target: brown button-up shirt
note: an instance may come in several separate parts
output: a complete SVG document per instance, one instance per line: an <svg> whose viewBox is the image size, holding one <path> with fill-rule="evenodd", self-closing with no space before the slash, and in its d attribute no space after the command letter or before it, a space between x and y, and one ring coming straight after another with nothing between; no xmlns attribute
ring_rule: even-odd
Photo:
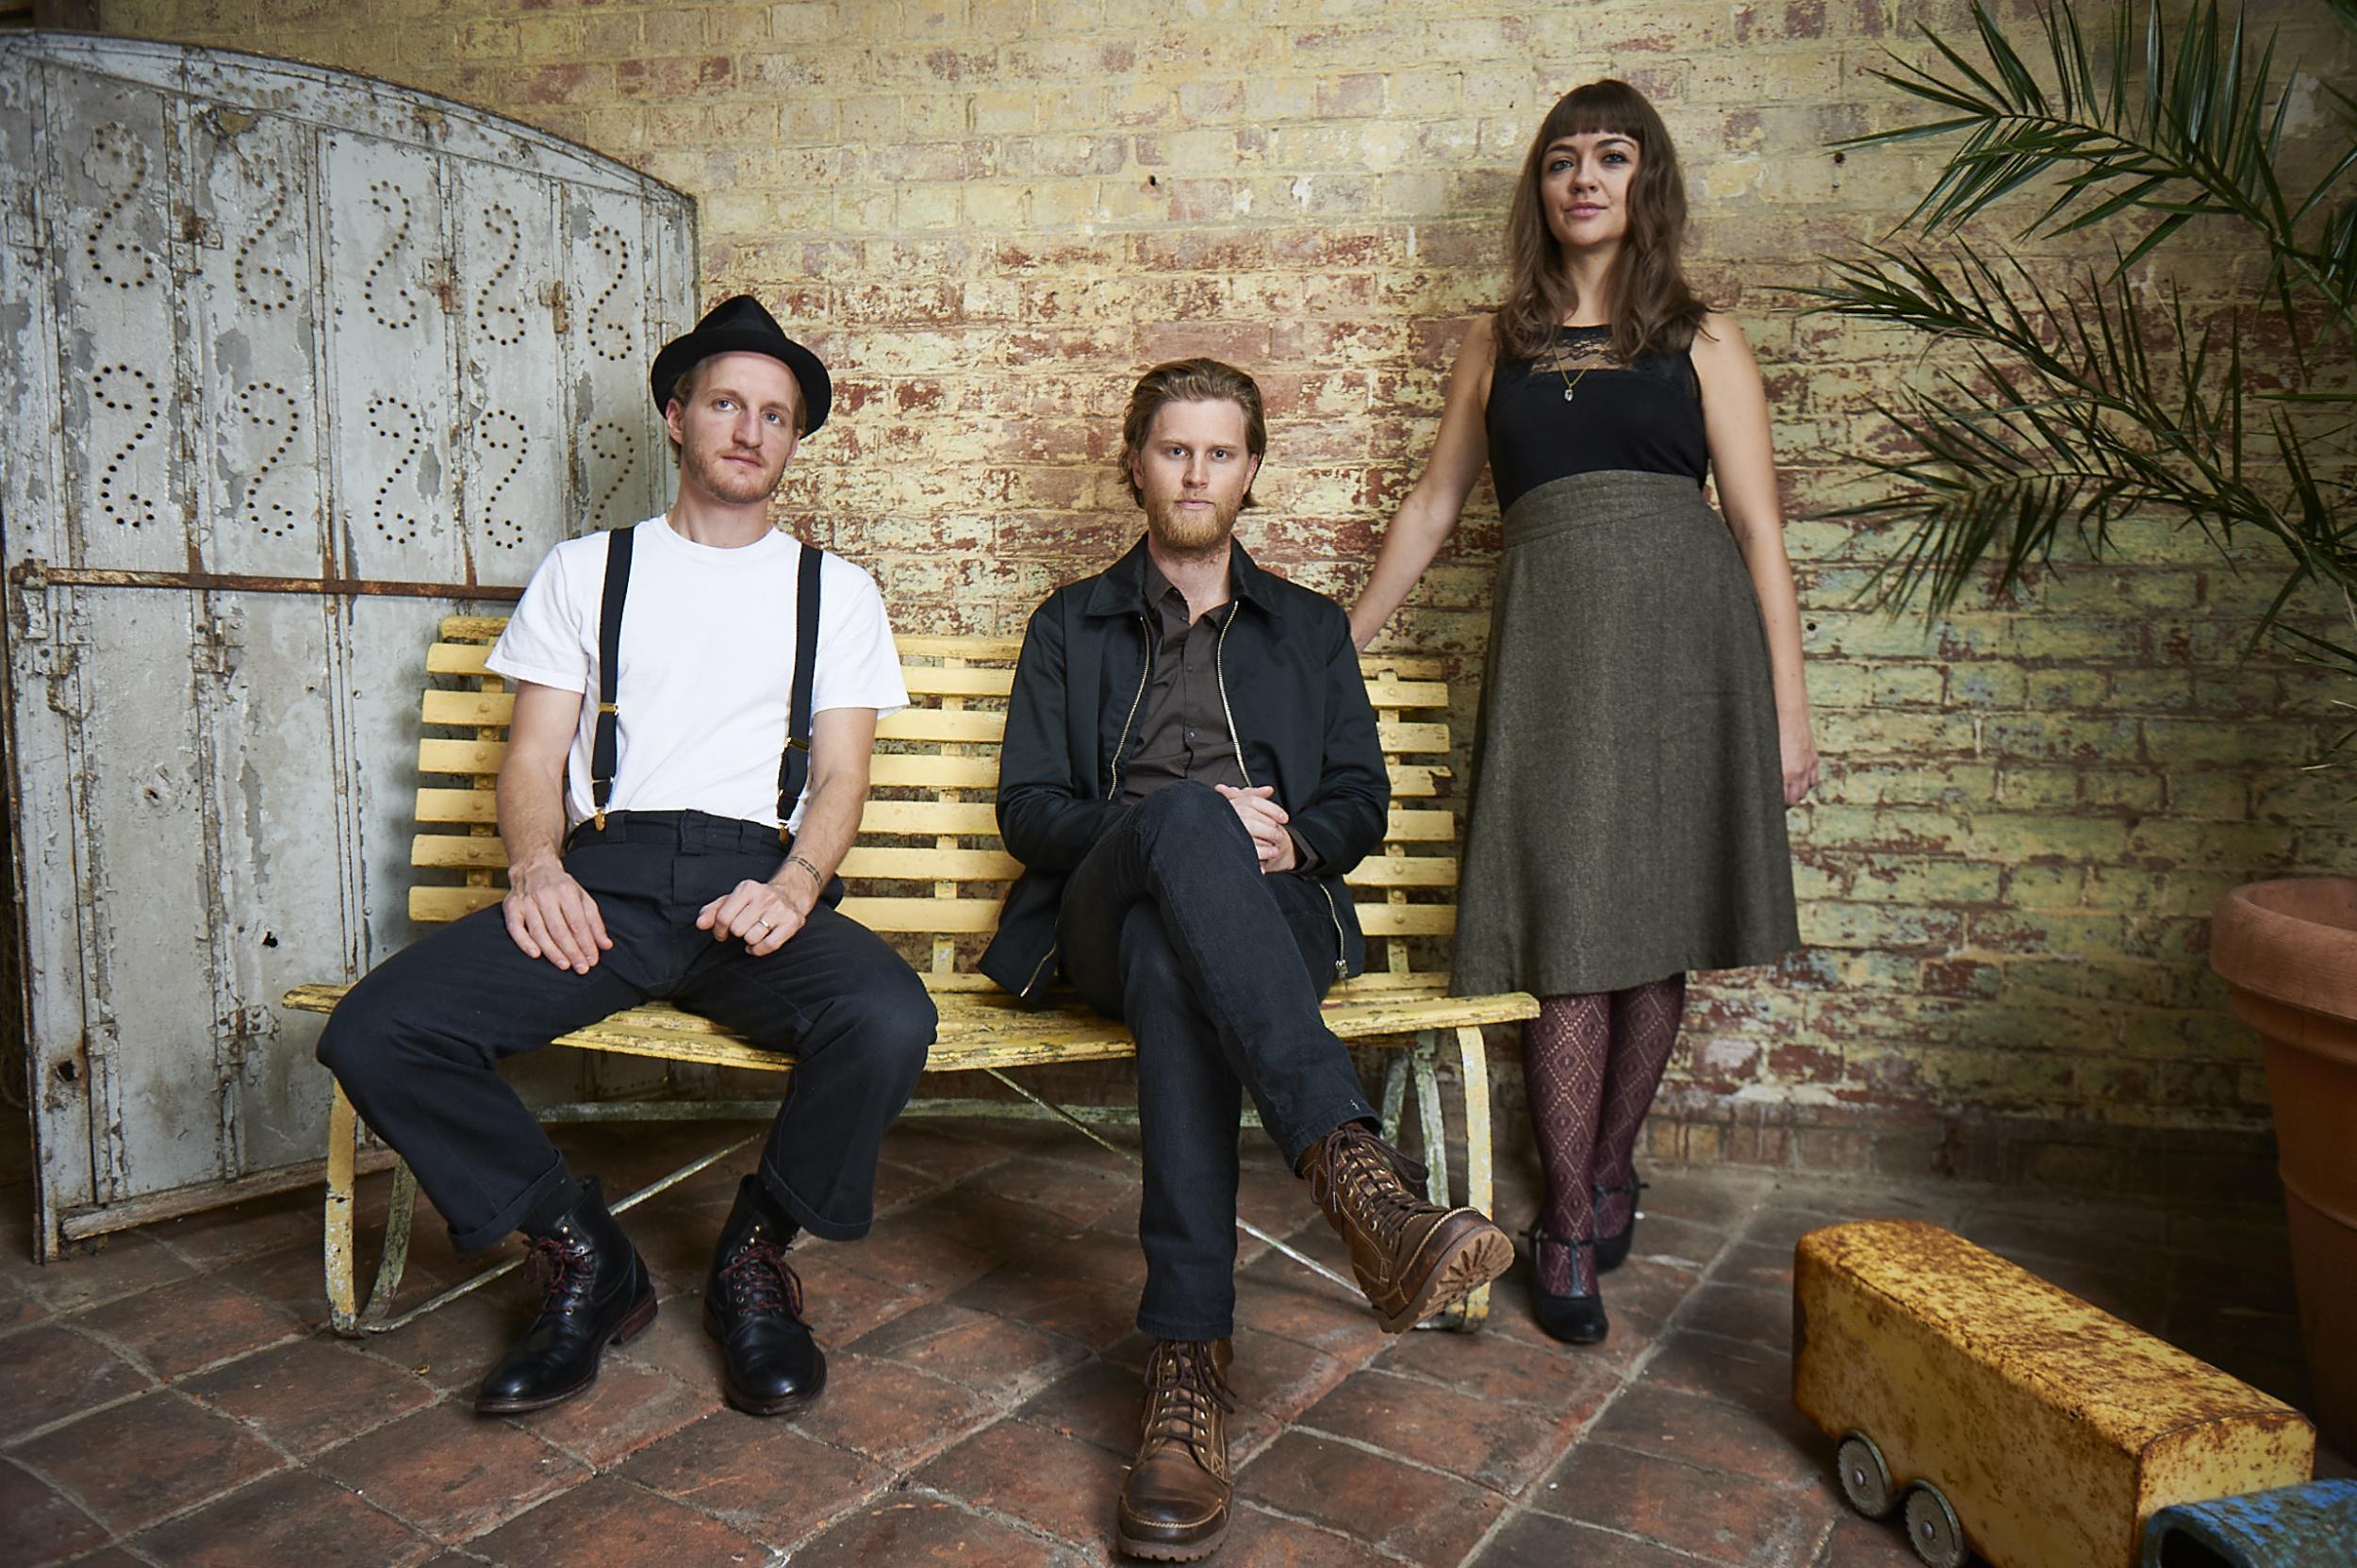
<svg viewBox="0 0 2357 1568"><path fill-rule="evenodd" d="M1132 804L1181 779L1244 788L1248 783L1235 748L1219 684L1218 645L1221 633L1241 605L1232 594L1228 603L1192 619L1184 594L1165 579L1149 558L1146 563L1144 586L1154 644L1150 676L1140 704L1132 752L1122 772L1122 803ZM1289 829L1300 872L1312 872L1317 860L1305 840Z"/></svg>

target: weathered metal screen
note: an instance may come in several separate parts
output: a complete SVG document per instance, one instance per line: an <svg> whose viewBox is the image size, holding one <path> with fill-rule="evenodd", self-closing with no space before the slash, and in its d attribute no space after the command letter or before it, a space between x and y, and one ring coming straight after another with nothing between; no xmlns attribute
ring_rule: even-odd
<svg viewBox="0 0 2357 1568"><path fill-rule="evenodd" d="M648 515L668 490L668 455L643 381L653 345L693 315L693 211L685 197L585 150L470 108L348 74L229 53L36 33L0 41L0 330L9 437L0 449L7 563L8 736L43 1245L295 1179L320 1153L328 1083L309 1059L316 1027L274 1008L288 984L360 972L412 934L404 911L421 658L439 616L472 602L511 598L556 538Z"/></svg>

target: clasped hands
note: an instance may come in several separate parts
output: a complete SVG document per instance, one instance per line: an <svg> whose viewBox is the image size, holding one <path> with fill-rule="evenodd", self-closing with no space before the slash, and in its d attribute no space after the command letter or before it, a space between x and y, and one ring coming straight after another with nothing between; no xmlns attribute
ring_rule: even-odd
<svg viewBox="0 0 2357 1568"><path fill-rule="evenodd" d="M1235 810L1246 830L1251 834L1262 874L1294 870L1299 862L1294 839L1286 828L1290 815L1275 801L1273 785L1240 789L1225 784L1214 786Z"/></svg>
<svg viewBox="0 0 2357 1568"><path fill-rule="evenodd" d="M531 958L545 958L554 966L585 975L613 944L592 896L556 861L515 871L503 905L507 930L520 950ZM696 927L712 932L716 940L742 938L753 957L773 954L800 929L820 890L816 878L799 861L788 860L772 882L745 881L701 909Z"/></svg>

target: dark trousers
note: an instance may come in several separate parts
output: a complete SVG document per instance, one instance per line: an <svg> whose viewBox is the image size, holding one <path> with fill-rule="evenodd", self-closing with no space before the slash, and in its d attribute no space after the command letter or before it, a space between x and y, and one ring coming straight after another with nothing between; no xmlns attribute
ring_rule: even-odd
<svg viewBox="0 0 2357 1568"><path fill-rule="evenodd" d="M408 1162L462 1250L491 1246L569 1178L562 1157L496 1068L499 1062L649 999L662 999L717 1021L757 1046L793 1054L797 1063L758 1168L767 1192L803 1229L829 1240L857 1239L870 1228L879 1142L910 1097L935 1033L936 1010L914 971L876 935L824 902L777 952L755 959L740 940L718 941L694 925L700 908L747 880L767 880L783 862L776 830L699 812L618 814L605 834L567 852L564 866L594 899L614 945L585 976L524 955L508 933L499 907L478 911L415 944L368 974L334 1012L317 1049L364 1120Z"/></svg>
<svg viewBox="0 0 2357 1568"><path fill-rule="evenodd" d="M1136 1038L1144 1171L1139 1233L1149 1268L1136 1324L1156 1338L1200 1341L1227 1337L1232 1329L1241 1093L1248 1093L1290 1168L1322 1136L1351 1120L1376 1121L1343 1044L1321 1021L1318 1000L1335 977L1340 935L1325 891L1310 877L1261 873L1250 836L1230 804L1209 786L1189 781L1168 786L1129 810L1078 867L1064 888L1057 930L1062 971L1095 1009L1123 1019Z"/></svg>

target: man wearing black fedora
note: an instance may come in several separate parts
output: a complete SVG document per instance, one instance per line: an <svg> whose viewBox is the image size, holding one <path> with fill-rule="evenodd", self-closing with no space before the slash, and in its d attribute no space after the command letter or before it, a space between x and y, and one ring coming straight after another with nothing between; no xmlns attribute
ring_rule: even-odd
<svg viewBox="0 0 2357 1568"><path fill-rule="evenodd" d="M766 506L801 438L824 424L832 399L828 371L749 295L725 301L656 356L651 382L680 462L676 501L664 516L555 546L486 662L516 685L515 710L496 800L511 883L503 902L447 926L371 971L333 1014L317 1051L368 1123L407 1161L462 1249L484 1248L519 1230L544 1269L537 1317L482 1381L476 1410L502 1415L544 1408L591 1386L604 1348L644 1329L657 1312L652 1279L591 1178L577 1178L496 1069L499 1062L647 999L666 999L797 1061L756 1170L742 1180L706 1277L703 1319L723 1348L729 1403L765 1416L808 1403L826 1378L785 1249L799 1230L843 1242L868 1230L878 1147L922 1070L937 1019L921 982L881 939L837 911L837 867L863 815L876 719L907 701L881 595L865 570L773 529Z"/></svg>

